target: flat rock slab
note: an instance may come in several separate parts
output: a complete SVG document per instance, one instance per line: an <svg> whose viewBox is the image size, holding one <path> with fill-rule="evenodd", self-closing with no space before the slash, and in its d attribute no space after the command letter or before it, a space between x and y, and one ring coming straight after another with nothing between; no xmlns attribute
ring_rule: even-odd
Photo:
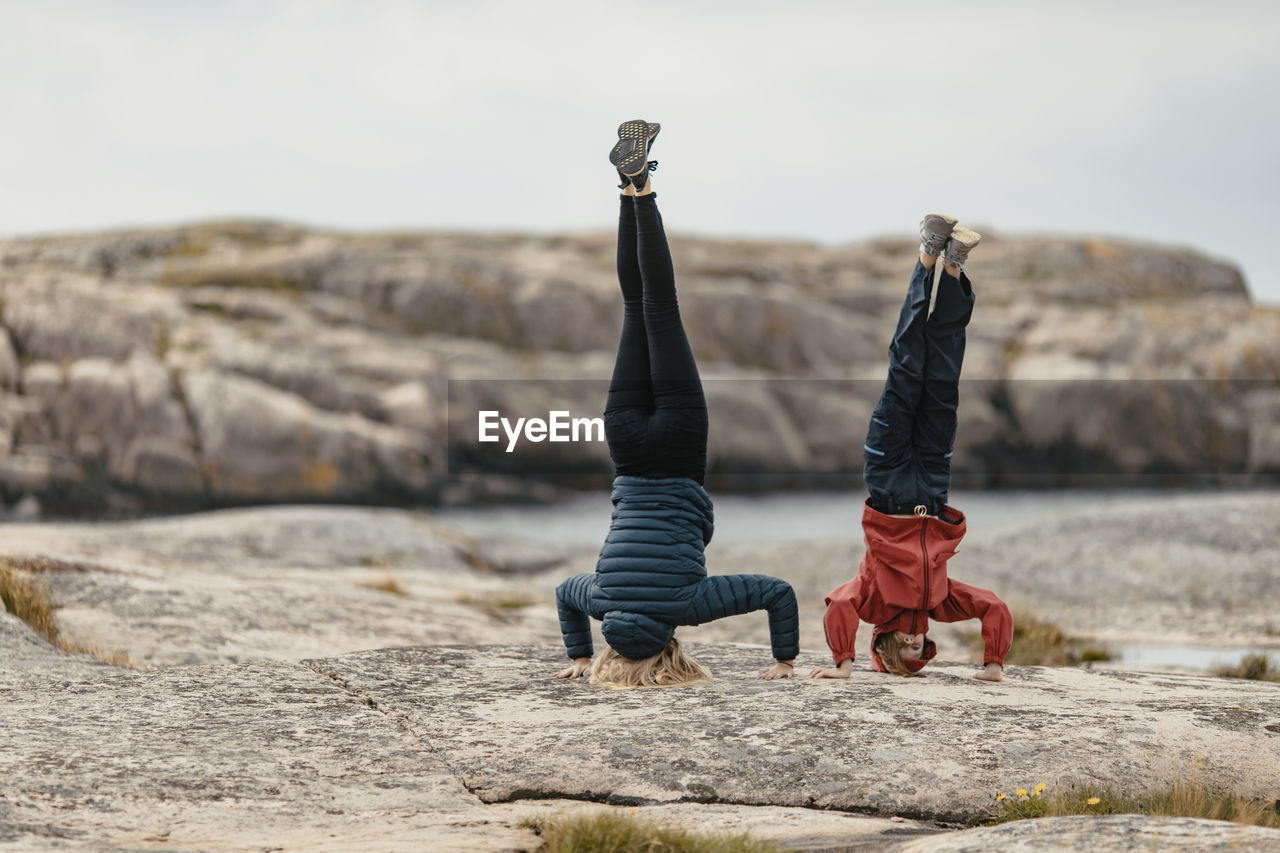
<svg viewBox="0 0 1280 853"><path fill-rule="evenodd" d="M1186 775L1194 765L1203 780L1242 792L1280 790L1280 686L1206 677L1014 667L998 685L972 680L973 666L935 663L926 679L900 679L858 668L848 681L762 682L753 670L768 657L763 648L695 645L693 654L716 673L716 683L689 689L617 692L549 677L564 662L557 650L528 646L410 648L362 652L309 664L335 677L433 746L472 792L488 803L561 796L627 803L690 801L827 808L937 820L965 820L991 813L995 792L1080 779L1135 792Z"/></svg>
<svg viewBox="0 0 1280 853"><path fill-rule="evenodd" d="M118 668L103 663L86 655L72 655L54 648L33 632L27 625L0 607L0 689L6 697L10 691L36 682L43 683L62 677L69 679L89 679L119 673Z"/></svg>
<svg viewBox="0 0 1280 853"><path fill-rule="evenodd" d="M532 582L473 568L475 542L441 528L416 512L342 507L275 507L116 523L10 525L5 528L0 554L38 559L55 567L39 576L48 585L63 635L82 645L122 653L137 667L197 665L333 656L356 650L438 642L489 643L498 631L511 642L560 642L554 592L559 575Z"/></svg>
<svg viewBox="0 0 1280 853"><path fill-rule="evenodd" d="M1280 849L1280 831L1219 821L1159 816L1111 815L1097 817L1081 816L1026 820L911 841L892 849L894 853L985 853L996 850L1006 853L1081 853L1136 851L1170 853L1181 851L1249 851L1253 853L1277 853Z"/></svg>
<svg viewBox="0 0 1280 853"><path fill-rule="evenodd" d="M534 846L533 833L499 821L459 781L428 745L323 675L297 664L266 663L133 673L84 681L52 680L5 693L3 746L0 750L0 850L86 849L260 850L264 849L389 850L493 850Z"/></svg>

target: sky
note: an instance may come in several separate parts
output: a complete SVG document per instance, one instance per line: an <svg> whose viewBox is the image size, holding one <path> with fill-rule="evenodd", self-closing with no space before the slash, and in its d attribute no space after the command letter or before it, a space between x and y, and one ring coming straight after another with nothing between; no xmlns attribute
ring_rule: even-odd
<svg viewBox="0 0 1280 853"><path fill-rule="evenodd" d="M1268 260L1280 216L1280 3L1270 2L865 2L664 2L435 2L395 0L0 0L0 236L161 225L225 218L265 218L349 230L436 229L550 233L611 230L617 179L606 159L619 122L636 117L663 123L655 181L670 232L725 237L791 238L833 245L913 231L922 214L938 210L1004 234L1089 234L1192 247L1240 265L1257 300L1280 305L1280 275Z"/></svg>

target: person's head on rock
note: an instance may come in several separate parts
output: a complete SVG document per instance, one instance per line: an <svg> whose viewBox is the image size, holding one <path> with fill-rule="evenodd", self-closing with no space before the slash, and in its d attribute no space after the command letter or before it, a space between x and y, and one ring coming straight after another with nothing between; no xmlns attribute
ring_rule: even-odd
<svg viewBox="0 0 1280 853"><path fill-rule="evenodd" d="M922 633L909 633L899 630L884 630L877 628L873 635L872 648L872 669L903 677L924 677L920 671L936 654L936 646Z"/></svg>
<svg viewBox="0 0 1280 853"><path fill-rule="evenodd" d="M593 661L590 672L590 683L615 689L689 686L710 682L713 678L708 670L689 658L683 651L674 633L674 626L642 614L615 612L607 613L600 626L608 648Z"/></svg>

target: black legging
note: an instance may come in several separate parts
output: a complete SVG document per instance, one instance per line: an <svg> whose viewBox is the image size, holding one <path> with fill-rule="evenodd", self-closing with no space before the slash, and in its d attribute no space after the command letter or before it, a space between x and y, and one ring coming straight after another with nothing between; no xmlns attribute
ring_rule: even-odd
<svg viewBox="0 0 1280 853"><path fill-rule="evenodd" d="M928 315L934 271L917 262L889 351L890 365L883 392L873 414L864 447L865 464L864 473L871 508L887 513L911 513L920 504L935 516L948 498L952 452L956 433L960 376L965 348L965 329L973 311L974 299L971 283L962 270L959 280L943 271L932 315Z"/></svg>
<svg viewBox="0 0 1280 853"><path fill-rule="evenodd" d="M708 420L706 404L695 360L682 325L676 295L674 270L655 196L621 197L616 265L624 303L623 325L604 415L606 437L617 474L654 478L687 477L702 483L705 475Z"/></svg>

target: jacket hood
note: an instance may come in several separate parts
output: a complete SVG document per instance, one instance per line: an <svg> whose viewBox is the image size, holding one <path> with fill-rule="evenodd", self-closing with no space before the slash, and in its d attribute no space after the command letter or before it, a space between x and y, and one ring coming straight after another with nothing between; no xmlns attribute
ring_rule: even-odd
<svg viewBox="0 0 1280 853"><path fill-rule="evenodd" d="M674 634L675 626L639 613L611 611L605 614L601 628L606 643L622 657L632 660L641 660L657 654L663 650Z"/></svg>
<svg viewBox="0 0 1280 853"><path fill-rule="evenodd" d="M891 633L896 630L900 630L898 623L899 619L882 625L876 625L872 633L871 648L871 667L874 671L888 672L876 651L876 640L883 634ZM926 636L922 658L914 660L904 658L903 662L911 672L919 672L931 660L937 655L936 644Z"/></svg>

